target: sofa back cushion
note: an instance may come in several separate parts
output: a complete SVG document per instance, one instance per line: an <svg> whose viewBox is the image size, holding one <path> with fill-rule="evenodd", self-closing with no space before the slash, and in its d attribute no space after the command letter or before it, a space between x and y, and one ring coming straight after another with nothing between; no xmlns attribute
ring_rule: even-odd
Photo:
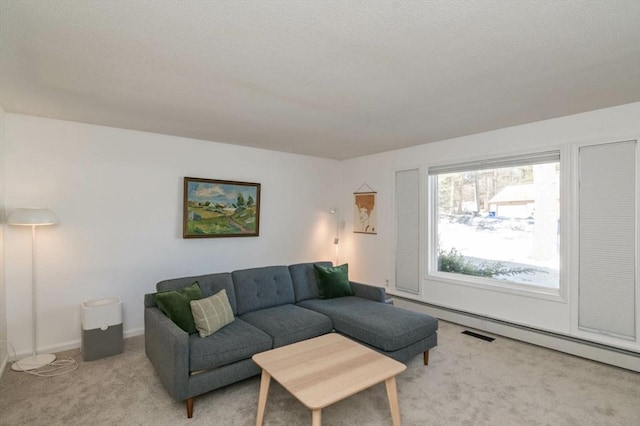
<svg viewBox="0 0 640 426"><path fill-rule="evenodd" d="M289 266L289 268L294 290L296 303L308 299L314 299L319 297L319 291L317 278L313 264L316 264L325 267L333 267L332 262L328 261L321 261L323 262L303 263Z"/></svg>
<svg viewBox="0 0 640 426"><path fill-rule="evenodd" d="M230 273L218 273L196 276L164 280L156 284L156 288L158 292L182 289L198 281L203 298L211 296L219 292L220 290L225 289L228 299L232 309L233 313L237 315L237 306L235 293L232 279Z"/></svg>
<svg viewBox="0 0 640 426"><path fill-rule="evenodd" d="M271 266L234 271L231 273L237 301L237 315L241 315L256 310L295 302L293 287L289 270L286 266Z"/></svg>

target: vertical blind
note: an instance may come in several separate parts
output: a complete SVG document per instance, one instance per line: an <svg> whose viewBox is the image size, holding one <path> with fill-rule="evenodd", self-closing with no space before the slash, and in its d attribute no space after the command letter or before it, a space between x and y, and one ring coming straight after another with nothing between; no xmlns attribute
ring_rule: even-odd
<svg viewBox="0 0 640 426"><path fill-rule="evenodd" d="M396 223L396 248L395 252L396 274L396 288L415 293L419 293L420 278L419 274L420 238L420 182L418 169L396 171L395 205Z"/></svg>
<svg viewBox="0 0 640 426"><path fill-rule="evenodd" d="M579 153L579 318L580 329L631 339L636 337L636 252L637 183L636 172L636 157L637 141L620 142L581 147Z"/></svg>

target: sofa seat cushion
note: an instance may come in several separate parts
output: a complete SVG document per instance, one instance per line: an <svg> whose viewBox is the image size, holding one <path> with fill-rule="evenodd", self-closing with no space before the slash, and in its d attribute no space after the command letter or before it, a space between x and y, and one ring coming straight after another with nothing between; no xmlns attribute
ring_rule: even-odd
<svg viewBox="0 0 640 426"><path fill-rule="evenodd" d="M437 332L438 320L428 315L393 306L356 297L348 296L334 299L310 299L298 303L298 305L324 314L331 318L335 330L339 332L387 352L395 351L413 344Z"/></svg>
<svg viewBox="0 0 640 426"><path fill-rule="evenodd" d="M243 320L253 325L268 334L273 338L273 348L282 346L328 333L332 331L333 327L332 321L326 316L320 313L290 304L278 306L250 312L240 317Z"/></svg>
<svg viewBox="0 0 640 426"><path fill-rule="evenodd" d="M189 351L190 371L206 370L229 364L238 361L250 358L257 353L271 349L273 341L269 335L236 317L235 320L208 337L202 338L197 333L189 336Z"/></svg>

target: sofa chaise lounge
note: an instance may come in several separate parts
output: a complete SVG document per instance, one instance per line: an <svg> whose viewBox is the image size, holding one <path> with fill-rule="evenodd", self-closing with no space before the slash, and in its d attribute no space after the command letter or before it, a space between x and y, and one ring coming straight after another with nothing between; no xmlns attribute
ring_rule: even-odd
<svg viewBox="0 0 640 426"><path fill-rule="evenodd" d="M235 320L204 339L197 333L189 334L181 329L159 309L152 294L146 294L144 299L145 351L165 387L174 399L186 402L188 418L192 418L194 397L261 373L261 369L250 359L254 354L332 332L337 332L403 363L417 355L424 354L424 365L428 364L428 351L437 345L438 320L430 316L386 304L385 288L348 281L354 296L320 299L314 264L331 268L331 262L317 262L283 266L270 266L237 271L171 279L159 282L155 287L158 292L179 290L198 281L203 297L211 296L225 289Z"/></svg>

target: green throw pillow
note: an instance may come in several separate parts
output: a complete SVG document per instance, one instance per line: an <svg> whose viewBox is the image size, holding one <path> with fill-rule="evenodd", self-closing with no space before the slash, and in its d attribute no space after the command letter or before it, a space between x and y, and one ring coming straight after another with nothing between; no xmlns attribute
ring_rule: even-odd
<svg viewBox="0 0 640 426"><path fill-rule="evenodd" d="M347 296L353 296L354 294L349 283L348 274L348 264L344 264L336 267L326 267L314 264L314 267L318 281L319 295L319 299L326 299Z"/></svg>
<svg viewBox="0 0 640 426"><path fill-rule="evenodd" d="M191 312L190 301L202 298L201 290L197 281L192 284L180 290L160 292L153 295L154 300L162 312L183 330L190 334L195 333L196 329L195 323Z"/></svg>
<svg viewBox="0 0 640 426"><path fill-rule="evenodd" d="M234 316L225 289L222 289L217 293L209 297L198 300L194 300L190 301L190 305L196 328L202 338L206 337L214 333L220 329L234 321Z"/></svg>

